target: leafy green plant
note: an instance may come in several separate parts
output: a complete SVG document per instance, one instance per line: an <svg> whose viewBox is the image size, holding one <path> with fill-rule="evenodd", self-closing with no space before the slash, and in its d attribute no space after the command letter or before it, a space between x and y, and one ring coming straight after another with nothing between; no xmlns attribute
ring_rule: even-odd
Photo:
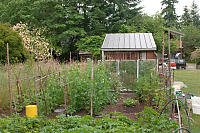
<svg viewBox="0 0 200 133"><path fill-rule="evenodd" d="M124 100L123 99L123 104L126 106L130 106L128 107L132 106L135 106L137 104L137 100L133 100L132 98L128 98Z"/></svg>
<svg viewBox="0 0 200 133"><path fill-rule="evenodd" d="M100 57L100 51L104 38L104 36L90 36L88 37L82 38L78 43L77 41L76 45L78 48L78 50L91 52L94 57Z"/></svg>
<svg viewBox="0 0 200 133"><path fill-rule="evenodd" d="M160 117L160 114L151 108L149 107L144 107L144 111L140 112L139 114L140 116L137 121L138 130L145 132L143 133L150 132L163 132L165 133L176 130L178 127L178 122L177 124L175 120L169 120L169 116L165 115L161 115Z"/></svg>
<svg viewBox="0 0 200 133"><path fill-rule="evenodd" d="M169 120L167 116L162 115L162 116L158 118L158 114L159 115L156 111L151 108L145 108L143 112L140 113L141 117L138 118L138 121L133 121L125 116L124 116L119 112L110 113L110 115L114 116L116 117L111 118L109 115L99 119L96 119L90 116L72 116L60 115L58 116L54 119L47 119L43 117L33 118L21 117L17 115L14 115L10 117L0 118L0 132L5 132L14 133L18 132L22 133L31 132L39 132L43 133L50 132L83 132L88 133L86 132L91 132L106 133L104 132L113 133L130 132L130 133L134 132L135 133L162 132L166 133L172 131L174 131L177 127L178 129L178 124L174 121Z"/></svg>

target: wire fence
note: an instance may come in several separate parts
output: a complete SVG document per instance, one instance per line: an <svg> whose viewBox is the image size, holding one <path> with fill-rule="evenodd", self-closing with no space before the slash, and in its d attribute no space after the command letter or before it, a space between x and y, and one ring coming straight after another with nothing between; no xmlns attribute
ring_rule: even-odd
<svg viewBox="0 0 200 133"><path fill-rule="evenodd" d="M117 73L117 76L118 74L120 80L123 84L126 89L131 88L129 87L134 85L132 84L141 77L150 76L151 72L157 69L157 61L155 60L108 60L104 62L106 66L112 73Z"/></svg>

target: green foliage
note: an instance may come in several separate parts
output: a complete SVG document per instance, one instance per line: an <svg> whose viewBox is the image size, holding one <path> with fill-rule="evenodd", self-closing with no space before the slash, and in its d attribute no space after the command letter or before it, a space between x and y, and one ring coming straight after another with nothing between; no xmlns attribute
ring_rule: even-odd
<svg viewBox="0 0 200 133"><path fill-rule="evenodd" d="M68 87L70 94L70 104L67 110L69 112L67 113L72 113L77 112L83 109L90 110L90 97L92 90L94 88L93 99L94 114L99 114L103 106L110 103L110 102L117 97L114 96L111 100L111 96L113 96L113 92L109 92L110 88L111 90L111 85L109 73L105 68L103 64L99 64L98 67L94 67L94 80L91 80L91 63L90 63L85 71L81 71L80 67L74 68L72 65L68 73L66 70L66 73L67 78L66 83L70 83ZM71 74L68 77L67 75Z"/></svg>
<svg viewBox="0 0 200 133"><path fill-rule="evenodd" d="M135 106L137 104L137 100L133 100L132 98L126 98L128 99L123 100L123 104L126 106Z"/></svg>
<svg viewBox="0 0 200 133"><path fill-rule="evenodd" d="M140 117L139 117L137 122L139 127L138 131L139 130L143 132L158 132L167 133L172 131L178 128L178 122L177 124L175 120L171 121L171 119L170 121L167 115L161 115L160 117L159 113L152 109L153 108L148 107L144 107L144 111L143 111L138 114L142 116Z"/></svg>
<svg viewBox="0 0 200 133"><path fill-rule="evenodd" d="M7 62L7 42L9 46L9 52L10 62L13 63L17 63L26 61L29 57L29 55L22 42L22 38L18 35L18 33L13 30L12 30L11 26L7 23L3 24L0 23L0 63L4 63L3 64Z"/></svg>
<svg viewBox="0 0 200 133"><path fill-rule="evenodd" d="M182 16L181 15L181 20L182 22L181 23L185 26L189 26L192 21L191 22L191 18L189 10L187 6L184 7L184 12Z"/></svg>
<svg viewBox="0 0 200 133"><path fill-rule="evenodd" d="M64 102L64 90L65 90L67 106L66 114L72 114L78 112L81 110L87 110L89 113L90 107L91 97L91 93L93 90L93 110L95 115L100 114L103 107L111 102L116 104L116 100L118 95L117 88L112 88L117 92L110 92L111 88L116 86L114 79L111 80L111 73L105 69L105 65L101 63L93 66L94 74L94 80L91 80L91 63L86 64L69 64L68 68L63 70L60 75L58 73L52 74L46 78L41 80L37 80L37 97L38 111L39 115L48 115L54 111L58 106L63 106ZM29 105L36 104L36 95L34 83L33 81L28 84L32 84L32 86L23 88L17 88L22 90L24 92L17 94L15 92L15 98L13 101L13 107L17 112L21 112L25 106Z"/></svg>
<svg viewBox="0 0 200 133"><path fill-rule="evenodd" d="M178 3L178 0L162 0L162 2L161 2L164 7L162 10L162 14L164 19L165 19L165 26L167 27L176 28L177 26L177 19L178 21L175 7L175 4Z"/></svg>
<svg viewBox="0 0 200 133"><path fill-rule="evenodd" d="M76 45L78 48L78 50L82 51L86 51L91 52L93 56L98 58L100 57L100 53L101 47L103 43L104 39L104 36L89 36L91 37L86 37L81 39L81 40L76 43Z"/></svg>
<svg viewBox="0 0 200 133"><path fill-rule="evenodd" d="M71 0L70 1L50 0L18 0L20 1L12 0L7 1L3 1L0 5L0 21L5 22L9 22L13 25L21 22L28 25L32 28L39 28L45 29L44 34L54 45L54 50L53 54L55 58L62 60L69 59L69 52L76 52L75 44L83 37L88 36L102 35L106 33L117 32L123 23L125 24L131 21L129 20L135 20L140 14L141 7L138 6L141 0L119 0L115 1L111 0L105 1L100 0L100 1ZM2 4L5 6L1 6Z"/></svg>
<svg viewBox="0 0 200 133"><path fill-rule="evenodd" d="M133 22L133 24L129 25L121 25L121 27L119 31L121 33L152 33L156 44L157 46L158 51L162 52L162 41L164 33L164 22L165 22L161 15L157 14L157 15L150 17L152 16L143 15L145 16L139 17L141 18L137 20L138 23Z"/></svg>
<svg viewBox="0 0 200 133"><path fill-rule="evenodd" d="M120 113L111 113L112 116L116 116L114 118L110 118L110 116L104 116L103 118L97 119L94 118L90 116L86 116L82 117L78 116L69 116L67 117L64 115L57 116L56 119L36 118L34 118L20 117L16 115L11 117L7 117L3 119L1 117L0 122L0 132L5 132L14 133L18 132L22 133L31 132L38 132L45 133L50 132L48 133L57 132L81 132L86 133L91 132L106 133L104 132L115 133L127 132L130 133L139 133L144 132L142 133L155 132L166 132L173 131L178 127L177 123L174 122L176 121L170 121L167 116L162 115L159 119L158 116L159 115L156 111L151 108L145 108L143 112L139 114L143 116L139 118L138 117L138 121L134 122Z"/></svg>
<svg viewBox="0 0 200 133"><path fill-rule="evenodd" d="M183 44L184 48L183 51L186 57L186 59L190 60L191 52L195 51L196 48L200 47L200 29L196 28L194 25L190 25L186 27L184 27L183 32L185 35L183 39Z"/></svg>
<svg viewBox="0 0 200 133"><path fill-rule="evenodd" d="M150 72L146 72L146 74L142 76L142 74L139 78L139 80L135 80L131 89L136 92L136 99L137 99L141 102L143 102L147 104L148 105L156 107L159 109L161 107L166 103L168 99L167 98L168 97L166 94L166 98L163 97L165 94L163 88L161 86L161 81L160 83L158 74L152 71L148 71Z"/></svg>
<svg viewBox="0 0 200 133"><path fill-rule="evenodd" d="M200 16L198 12L199 12L199 9L197 3L196 4L194 0L192 3L190 15L191 20L194 26L199 27L200 25Z"/></svg>

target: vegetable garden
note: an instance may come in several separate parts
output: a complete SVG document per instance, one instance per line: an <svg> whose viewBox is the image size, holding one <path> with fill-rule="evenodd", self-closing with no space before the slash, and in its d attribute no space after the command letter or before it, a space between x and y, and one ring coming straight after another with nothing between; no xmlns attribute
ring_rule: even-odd
<svg viewBox="0 0 200 133"><path fill-rule="evenodd" d="M141 62L139 76L136 76L137 71L135 66L136 62L120 62L119 71L116 66L116 63L102 62L95 64L91 62L85 63L77 63L73 63L60 65L61 64L50 63L50 65L45 64L43 65L37 63L33 65L23 65L18 68L14 66L13 67L11 75L12 99L12 109L14 116L8 117L0 120L2 132L12 132L12 130L16 128L20 132L34 131L43 132L54 132L55 130L72 132L80 131L89 132L118 132L122 131L133 132L163 132L174 131L177 127L176 121L172 121L165 115L159 116L159 112L169 100L170 96L168 92L168 89L164 83L166 79L160 79L159 75L155 70L155 65L151 62ZM125 91L125 93L129 92L135 98L128 98L123 100L123 105L129 107L136 107L133 109L136 109L142 104L150 107L145 107L143 112L134 115L137 121L133 121L124 116L117 113L108 113L103 112L104 106L109 105L116 104L121 97L119 95ZM23 118L15 115L18 114L23 114L26 105L38 105L38 113L39 117L35 119ZM58 108L63 108L65 112L66 116L59 116L54 119L44 119L44 116L48 116ZM84 110L93 117L100 116L100 119L87 116L83 117L73 116L75 114ZM13 123L13 121L18 121L22 125L20 128L18 123L13 124L12 128L9 128L9 124ZM169 107L167 107L165 113L169 113ZM26 126L26 122L30 123L30 127ZM67 128L65 124L71 121Z"/></svg>

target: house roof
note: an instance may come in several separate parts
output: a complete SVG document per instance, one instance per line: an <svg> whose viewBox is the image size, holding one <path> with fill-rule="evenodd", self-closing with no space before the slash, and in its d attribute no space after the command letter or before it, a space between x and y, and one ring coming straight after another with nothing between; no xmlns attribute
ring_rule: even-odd
<svg viewBox="0 0 200 133"><path fill-rule="evenodd" d="M102 51L144 51L155 50L157 49L156 46L155 42L153 38L152 33L118 33L116 34L107 34L104 40L102 47L101 46Z"/></svg>

